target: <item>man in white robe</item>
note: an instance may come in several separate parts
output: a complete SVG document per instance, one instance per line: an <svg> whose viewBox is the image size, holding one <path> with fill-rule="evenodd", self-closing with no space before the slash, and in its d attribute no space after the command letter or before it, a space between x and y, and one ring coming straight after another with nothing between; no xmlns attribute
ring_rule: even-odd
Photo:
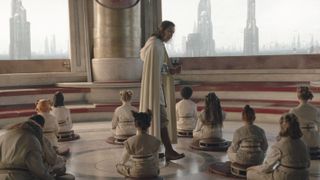
<svg viewBox="0 0 320 180"><path fill-rule="evenodd" d="M167 42L171 39L174 32L174 24L168 20L161 23L158 33L151 37L150 37L141 51L141 60L144 61L142 79L141 83L140 106L139 111L146 112L148 108L152 111L153 117L152 125L150 129L150 133L159 139L161 139L165 147L166 157L169 160L176 160L184 157L184 154L180 154L173 150L171 143L177 141L176 132L175 99L174 92L173 77L170 75L174 73L173 66L168 56L163 42ZM170 141L169 134L171 138L171 142Z"/></svg>

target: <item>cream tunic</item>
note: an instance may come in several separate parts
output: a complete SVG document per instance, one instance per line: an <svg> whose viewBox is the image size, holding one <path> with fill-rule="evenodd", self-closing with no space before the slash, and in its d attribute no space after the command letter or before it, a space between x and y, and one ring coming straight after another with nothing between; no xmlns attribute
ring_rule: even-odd
<svg viewBox="0 0 320 180"><path fill-rule="evenodd" d="M138 132L135 136L128 138L124 143L125 148L123 154L122 160L116 165L117 171L121 174L125 176L134 177L151 177L158 176L159 172L158 152L160 145L160 141L156 138L152 136L145 133ZM128 160L131 162L127 165Z"/></svg>
<svg viewBox="0 0 320 180"><path fill-rule="evenodd" d="M56 151L53 147L49 140L44 136L43 139L43 143L42 147L43 151L43 156L44 162L48 168L49 170L49 172L62 171L62 170L65 171L65 168L66 162L64 158L64 157L57 155Z"/></svg>
<svg viewBox="0 0 320 180"><path fill-rule="evenodd" d="M146 112L148 108L152 111L152 115L153 119L151 126L149 130L150 134L160 139L160 105L166 104L167 118L169 119L168 130L172 143L178 142L177 141L175 106L175 91L173 81L173 77L168 73L162 76L161 70L164 65L170 66L172 65L167 54L165 47L162 41L153 36L148 39L148 40L145 44L145 46L141 49L140 56L143 63L143 68L141 84L140 99L140 103L139 112Z"/></svg>
<svg viewBox="0 0 320 180"><path fill-rule="evenodd" d="M0 137L0 178L2 180L54 180L54 178L50 175L48 170L43 163L42 154L42 149L41 144L34 134L32 133L32 129L13 129L15 130L10 130ZM9 168L13 169L9 171L5 170L1 170L5 168ZM16 168L25 169L25 171L21 170L12 170Z"/></svg>
<svg viewBox="0 0 320 180"><path fill-rule="evenodd" d="M319 125L320 123L320 110L311 104L307 103L300 103L298 106L290 110L290 112L295 114L298 118L299 124L300 122L300 127L303 134L302 139L307 145L309 147L320 147Z"/></svg>
<svg viewBox="0 0 320 180"><path fill-rule="evenodd" d="M43 135L49 140L52 145L57 147L58 145L57 136L59 129L58 123L56 117L49 113L37 113L45 118L45 123L43 129Z"/></svg>
<svg viewBox="0 0 320 180"><path fill-rule="evenodd" d="M62 132L67 132L71 131L73 126L71 117L70 110L64 106L59 106L61 107L53 107L51 113L51 114L57 118L58 126L59 124L59 133Z"/></svg>
<svg viewBox="0 0 320 180"><path fill-rule="evenodd" d="M222 138L222 127L220 126L214 127L213 128L211 124L208 124L202 123L206 121L205 118L205 110L201 111L198 117L198 120L195 128L193 132L193 136L194 140L208 138ZM225 112L222 112L222 117L224 121L225 118Z"/></svg>
<svg viewBox="0 0 320 180"><path fill-rule="evenodd" d="M133 106L132 107L130 103L125 103L121 106L116 108L112 120L112 129L113 133L117 136L128 136L136 134L136 130L134 122L134 118L131 111L133 111L137 112L139 110Z"/></svg>
<svg viewBox="0 0 320 180"><path fill-rule="evenodd" d="M197 120L197 105L192 100L188 99L183 99L176 104L177 128L179 130L193 130L195 127Z"/></svg>
<svg viewBox="0 0 320 180"><path fill-rule="evenodd" d="M245 125L234 131L232 143L227 152L229 159L232 162L236 162L240 164L247 165L257 165L262 163L264 159L265 155L266 150L267 152L268 144L264 130L259 127L255 125Z"/></svg>
<svg viewBox="0 0 320 180"><path fill-rule="evenodd" d="M283 137L271 147L271 152L267 156L262 165L256 166L251 167L247 169L247 179L250 180L309 180L308 169L310 165L310 161L308 151L306 146L302 140L298 139L292 139L289 137Z"/></svg>

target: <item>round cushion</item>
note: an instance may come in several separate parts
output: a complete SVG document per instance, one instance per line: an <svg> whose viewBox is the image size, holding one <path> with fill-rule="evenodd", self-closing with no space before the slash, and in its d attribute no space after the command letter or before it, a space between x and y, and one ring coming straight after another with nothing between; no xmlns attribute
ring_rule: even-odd
<svg viewBox="0 0 320 180"><path fill-rule="evenodd" d="M231 162L230 169L232 174L238 177L244 177L245 179L246 175L246 171L248 167L251 167L247 165L243 165L233 162L232 164Z"/></svg>
<svg viewBox="0 0 320 180"><path fill-rule="evenodd" d="M75 180L75 176L74 176L70 174L66 174L64 175L55 177L56 180Z"/></svg>

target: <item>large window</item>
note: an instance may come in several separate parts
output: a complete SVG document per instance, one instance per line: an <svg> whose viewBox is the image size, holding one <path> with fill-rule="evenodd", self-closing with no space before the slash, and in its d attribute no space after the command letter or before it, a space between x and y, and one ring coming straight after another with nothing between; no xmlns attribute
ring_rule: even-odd
<svg viewBox="0 0 320 180"><path fill-rule="evenodd" d="M68 0L0 0L0 22L1 26L0 41L0 60L34 60L57 59L69 59L69 17Z"/></svg>
<svg viewBox="0 0 320 180"><path fill-rule="evenodd" d="M320 22L319 24L320 13L319 9L320 5L320 0L162 0L162 5L163 19L173 21L176 25L176 32L172 41L167 44L168 51L170 56L186 56L190 57L197 56L225 56L258 55L285 54L307 54L320 53Z"/></svg>

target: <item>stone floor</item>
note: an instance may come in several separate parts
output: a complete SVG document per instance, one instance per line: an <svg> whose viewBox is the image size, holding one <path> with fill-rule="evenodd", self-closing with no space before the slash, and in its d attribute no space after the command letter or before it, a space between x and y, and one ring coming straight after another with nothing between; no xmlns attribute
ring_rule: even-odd
<svg viewBox="0 0 320 180"><path fill-rule="evenodd" d="M123 147L119 145L112 145L104 142L111 134L110 128L111 124L110 122L89 122L87 123L78 123L74 124L74 130L82 137L78 140L65 143L69 145L72 153L68 158L67 167L68 171L76 176L76 180L116 180L125 179L116 172L115 167L116 162L120 159ZM174 146L177 151L185 153L186 157L182 159L164 164L163 165L160 170L160 175L166 180L193 180L198 179L204 180L215 179L217 180L234 179L212 174L207 173L207 167L211 162L218 161L226 161L227 159L226 153L218 152L210 152L196 151L189 148L189 145L192 139L186 138L178 138L178 144ZM279 128L276 124L257 124L266 130L269 146L273 144ZM223 131L225 139L230 140L232 139L232 134L235 130L237 128L241 126L241 122L232 122L225 122ZM313 180L320 179L320 161L312 161L310 171L310 179Z"/></svg>

